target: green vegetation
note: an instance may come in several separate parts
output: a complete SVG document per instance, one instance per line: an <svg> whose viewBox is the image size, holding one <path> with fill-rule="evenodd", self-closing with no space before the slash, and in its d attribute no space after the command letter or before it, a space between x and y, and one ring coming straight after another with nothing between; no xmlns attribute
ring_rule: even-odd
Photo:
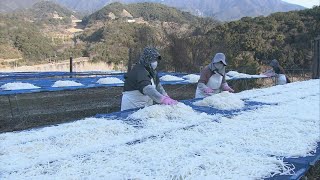
<svg viewBox="0 0 320 180"><path fill-rule="evenodd" d="M84 34L80 36L81 39L89 44L86 49L86 53L91 57L93 61L103 61L118 64L122 62L127 62L128 58L128 48L140 48L152 44L161 44L157 39L157 33L154 28L143 24L130 24L120 21L115 21L113 22L108 22L102 27L95 31L88 31L84 32Z"/></svg>
<svg viewBox="0 0 320 180"><path fill-rule="evenodd" d="M6 59L7 58L20 58L22 54L22 56L27 59L31 61L39 61L43 60L47 57L51 56L53 54L54 50L50 40L42 35L36 26L29 22L24 21L17 18L6 16L0 16L0 45L1 43L0 50L0 54L0 58ZM11 49L13 51L6 51ZM15 53L19 51L21 53Z"/></svg>
<svg viewBox="0 0 320 180"><path fill-rule="evenodd" d="M35 4L32 8L5 15L0 15L0 59L21 59L18 64L38 64L44 62L48 62L48 60L63 60L67 59L72 55L76 57L82 56L84 47L79 45L72 49L70 44L65 46L60 38L50 37L50 35L54 34L62 28L64 28L71 24L71 18L72 12L54 3L46 1L42 1ZM51 41L55 38L54 43ZM61 32L57 32L57 34L61 34ZM65 25L63 26L58 26L56 25ZM43 32L49 33L47 35Z"/></svg>
<svg viewBox="0 0 320 180"><path fill-rule="evenodd" d="M40 1L32 6L31 8L23 10L20 10L14 13L13 14L14 17L18 17L22 19L26 18L40 25L46 24L47 25L57 25L62 24L66 25L71 23L71 15L75 15L71 11L59 5L49 1ZM55 16L60 16L58 17L53 17Z"/></svg>
<svg viewBox="0 0 320 180"><path fill-rule="evenodd" d="M152 45L158 47L165 58L160 65L164 70L198 72L200 67L207 64L215 53L219 52L223 52L227 55L229 63L229 68L252 74L257 73L261 64L268 64L270 60L276 58L286 68L302 68L309 69L311 65L311 40L319 34L320 23L319 18L320 11L319 7L300 11L295 11L284 13L276 13L266 17L259 17L253 18L247 17L240 20L222 24L218 24L215 20L184 16L183 12L176 10L180 16L173 16L172 8L162 9L162 5L147 3L134 4L126 6L118 3L115 3L86 18L89 29L82 36L83 41L90 43L90 49L87 50L94 53L95 60L100 60L114 62L128 61L128 50L131 46L135 51L135 58L144 45ZM106 17L111 11L116 15L121 12L124 8L135 17L143 16L144 18L149 20L147 25L139 25L127 23L120 19L112 21ZM88 22L96 22L97 19L104 22L97 30ZM159 23L159 21L174 21L174 27L169 28L163 23ZM181 27L187 24L189 31L182 32ZM138 33L144 31L148 32L143 35Z"/></svg>
<svg viewBox="0 0 320 180"><path fill-rule="evenodd" d="M121 13L125 10L129 12L133 17L133 18L137 18L142 17L146 21L160 21L165 22L188 23L194 23L198 22L201 18L190 14L191 13L181 11L171 7L156 3L142 3L130 4L126 5L116 2L117 3L112 3L98 11L83 19L84 24L91 24L97 21L105 21L110 20L109 13L111 12L118 18L116 19L121 19L122 17Z"/></svg>
<svg viewBox="0 0 320 180"><path fill-rule="evenodd" d="M151 3L138 3L136 4L129 4L128 6L128 10L133 16L134 17L143 17L144 20L149 21L155 21L155 20L167 22L186 23L192 23L197 22L200 18L196 16L192 15L188 12L184 12L176 9L176 8L169 7L161 4Z"/></svg>
<svg viewBox="0 0 320 180"><path fill-rule="evenodd" d="M21 17L7 16L0 16L0 58L17 58L22 57L34 62L38 62L48 57L66 58L71 55L75 57L84 55L95 61L102 61L117 64L130 64L127 59L132 59L132 63L136 62L142 49L146 46L156 46L160 51L164 59L159 65L161 70L193 72L199 72L199 68L208 64L215 53L224 52L227 56L229 64L228 68L237 70L241 72L257 74L262 64L268 64L270 60L276 58L284 68L300 68L309 69L311 65L311 41L319 35L320 23L320 10L319 6L309 9L284 13L276 13L266 17L259 17L253 18L247 17L240 20L227 23L221 23L208 18L200 18L178 10L160 4L144 3L125 5L118 3L113 3L83 19L86 25L85 31L75 38L78 42L76 47L58 47L40 33L38 24L22 20ZM140 23L130 23L126 21L132 17L123 16L123 10L128 11L135 18L144 18ZM108 17L111 12L115 15L115 19ZM129 57L129 49L131 49L130 58Z"/></svg>
<svg viewBox="0 0 320 180"><path fill-rule="evenodd" d="M213 29L206 34L210 42L224 48L223 51L228 53L234 59L236 59L244 53L250 53L254 60L260 63L268 63L268 61L275 58L279 60L282 65L286 68L310 68L311 64L311 41L319 34L320 22L319 20L320 12L319 6L312 9L282 13L276 13L267 17L247 18L242 18L241 20L227 23Z"/></svg>
<svg viewBox="0 0 320 180"><path fill-rule="evenodd" d="M117 64L122 63L127 64L129 57L128 53L130 48L132 49L131 58L133 62L132 63L136 62L142 49L146 46L157 46L165 58L161 64L161 68L168 70L178 70L178 68L172 66L172 63L178 62L180 61L173 58L171 47L173 43L173 38L181 40L197 34L203 34L216 25L216 21L206 18L200 18L184 12L160 4L150 3L141 3L128 5L124 5L119 3L113 3L93 14L87 17L83 20L87 27L85 31L80 37L81 40L87 43L86 54L88 54L93 61L103 61ZM129 19L120 15L124 10L128 11L134 18L138 18L142 17L148 23L129 23L125 20ZM108 15L112 12L117 18L113 21ZM180 63L178 67L182 67ZM194 69L191 65L190 69Z"/></svg>

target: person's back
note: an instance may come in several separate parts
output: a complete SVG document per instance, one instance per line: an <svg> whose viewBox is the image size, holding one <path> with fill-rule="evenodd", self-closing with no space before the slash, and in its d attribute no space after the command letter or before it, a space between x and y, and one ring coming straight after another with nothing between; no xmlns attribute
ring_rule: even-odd
<svg viewBox="0 0 320 180"><path fill-rule="evenodd" d="M226 91L233 92L235 91L230 87L226 81L225 76L225 71L227 64L225 55L222 53L217 53L212 59L210 64L201 70L200 77L197 87L195 95L195 98L202 98L207 97L214 94L219 93L222 91Z"/></svg>
<svg viewBox="0 0 320 180"><path fill-rule="evenodd" d="M290 81L285 74L285 73L284 69L280 66L279 62L275 59L274 59L270 62L270 66L272 67L276 77L276 84L278 85L282 85L288 83L290 83Z"/></svg>
<svg viewBox="0 0 320 180"><path fill-rule="evenodd" d="M145 48L140 58L139 63L134 66L132 70L125 75L125 79L124 88L121 105L121 110L133 109L134 108L139 108L152 105L154 101L161 104L169 105L173 105L178 103L178 102L170 98L165 91L162 86L159 82L159 78L156 70L157 64L161 57L158 51L154 48Z"/></svg>
<svg viewBox="0 0 320 180"><path fill-rule="evenodd" d="M128 91L139 90L142 94L143 92L143 88L151 83L150 82L150 81L153 77L151 75L146 69L143 64L137 64L131 69L132 70L125 75L124 91ZM159 82L155 82L153 83L157 83Z"/></svg>

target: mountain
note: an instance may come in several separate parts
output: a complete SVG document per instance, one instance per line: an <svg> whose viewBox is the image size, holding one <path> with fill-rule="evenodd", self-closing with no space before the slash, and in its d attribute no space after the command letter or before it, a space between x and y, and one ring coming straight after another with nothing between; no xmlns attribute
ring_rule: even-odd
<svg viewBox="0 0 320 180"><path fill-rule="evenodd" d="M51 0L53 1L76 11L83 12L90 14L96 11L113 2L116 2L113 0ZM119 2L121 2L120 0Z"/></svg>
<svg viewBox="0 0 320 180"><path fill-rule="evenodd" d="M21 59L20 63L32 64L41 62L50 57L61 58L65 56L63 50L68 48L73 36L72 32L68 31L74 26L72 20L76 20L76 15L71 11L51 1L39 1L29 8L21 10L16 10L8 14L0 14L0 59Z"/></svg>
<svg viewBox="0 0 320 180"><path fill-rule="evenodd" d="M253 17L262 15L265 16L275 12L285 12L293 10L299 10L304 9L304 7L292 4L290 4L280 0L89 0L51 0L58 3L73 10L83 12L92 13L108 4L115 2L128 3L151 2L156 3L160 3L169 6L178 8L178 9L190 12L196 15L212 17L224 21L229 21L239 19L242 17L249 16ZM11 9L15 9L20 8L25 6L30 8L30 3L37 2L41 0L1 0L4 1L0 3L0 12L4 12Z"/></svg>
<svg viewBox="0 0 320 180"><path fill-rule="evenodd" d="M36 3L42 0L1 0L0 3L0 13L11 12L15 10L20 9L28 8L32 6Z"/></svg>
<svg viewBox="0 0 320 180"><path fill-rule="evenodd" d="M83 33L79 36L80 40L86 44L85 54L89 56L94 61L103 61L118 64L123 63L127 63L128 59L128 49L133 48L132 55L137 56L143 47L150 45L156 45L160 47L168 47L170 37L181 37L192 33L200 22L215 23L212 19L198 17L186 12L181 11L175 8L170 7L157 3L141 3L131 4L111 3L98 11L83 19L83 22L86 26ZM205 26L202 26L201 33L205 30Z"/></svg>
<svg viewBox="0 0 320 180"><path fill-rule="evenodd" d="M270 59L278 59L280 63L284 68L293 69L299 68L308 69L311 65L312 51L310 43L315 37L319 36L319 32L320 24L319 20L320 10L319 6L309 9L299 11L279 12L266 17L261 16L252 18L250 17L245 17L235 21L223 23L204 23L200 17L197 24L196 21L184 22L168 22L171 13L164 13L162 17L151 19L144 24L126 22L126 18L109 19L108 14L112 13L116 16L121 16L123 8L135 18L135 12L130 10L129 5L122 5L117 3L110 6L116 5L120 8L116 11L109 11L106 7L89 17L88 24L84 32L81 36L81 40L88 45L84 51L92 60L128 64L128 48L133 49L137 55L145 45L152 45L159 48L160 52L164 57L159 66L161 70L184 72L198 72L200 66L207 64L215 53L220 52L224 52L229 60L228 68L237 70L251 74L259 73L259 67L263 64L267 64ZM153 17L150 15L160 9L156 8L147 14L143 14L144 17ZM142 8L144 3L137 3L141 6L137 9ZM132 58L133 61L138 58ZM167 10L163 12L171 12ZM158 12L155 14L162 14Z"/></svg>
<svg viewBox="0 0 320 180"><path fill-rule="evenodd" d="M236 20L241 18L247 16L253 17L262 15L265 16L275 12L285 12L293 10L300 10L305 8L298 5L290 4L280 0L117 0L117 2L126 3L135 3L146 2L159 3L186 11L190 12L193 14L202 16L213 17L219 20L226 21ZM55 1L78 11L87 11L92 12L97 9L102 7L107 4L114 2L113 0L96 0L88 2L84 0L80 1L66 0L55 0Z"/></svg>
<svg viewBox="0 0 320 180"><path fill-rule="evenodd" d="M205 16L214 17L219 20L226 21L236 20L246 16L253 17L259 16L261 15L266 16L272 13L277 12L285 12L293 10L300 10L305 8L301 6L290 4L280 0L195 0L191 1L179 0L162 0L161 3L175 7L184 10L191 12L198 15Z"/></svg>
<svg viewBox="0 0 320 180"><path fill-rule="evenodd" d="M19 10L14 12L15 15L30 19L32 21L54 20L62 20L66 19L70 20L70 17L75 14L76 13L74 13L68 9L50 1L41 1L36 3L31 7L27 9Z"/></svg>
<svg viewBox="0 0 320 180"><path fill-rule="evenodd" d="M165 22L188 23L197 22L200 18L187 12L184 12L177 9L160 4L156 3L146 3L124 4L119 3L115 2L117 3L112 3L108 5L96 12L85 18L83 22L86 23L91 23L89 22L95 23L98 21L105 21L109 20L113 18L142 18L146 21L154 21L156 20Z"/></svg>
<svg viewBox="0 0 320 180"><path fill-rule="evenodd" d="M0 59L8 59L23 58L33 62L44 59L44 57L54 54L54 48L50 39L40 32L39 27L32 23L13 16L1 15L0 13Z"/></svg>

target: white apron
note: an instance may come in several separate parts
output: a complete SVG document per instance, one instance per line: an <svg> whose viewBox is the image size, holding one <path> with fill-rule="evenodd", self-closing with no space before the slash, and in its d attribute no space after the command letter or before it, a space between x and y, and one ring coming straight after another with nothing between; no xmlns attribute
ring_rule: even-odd
<svg viewBox="0 0 320 180"><path fill-rule="evenodd" d="M153 105L153 101L149 96L142 94L139 90L136 90L132 91L127 91L123 92L121 104L121 111L131 109L138 108L142 108L144 107ZM152 85L152 86L156 87L155 86L153 79L151 79Z"/></svg>
<svg viewBox="0 0 320 180"><path fill-rule="evenodd" d="M214 94L220 93L221 90L220 89L222 82L223 78L224 77L217 73L215 74L213 74L209 79L207 84L205 85L207 86L214 90ZM196 92L195 98L203 98L209 96L209 95L205 93L197 87Z"/></svg>
<svg viewBox="0 0 320 180"><path fill-rule="evenodd" d="M277 77L276 81L277 80L276 84L278 85L282 85L287 83L286 76L283 74L278 74Z"/></svg>

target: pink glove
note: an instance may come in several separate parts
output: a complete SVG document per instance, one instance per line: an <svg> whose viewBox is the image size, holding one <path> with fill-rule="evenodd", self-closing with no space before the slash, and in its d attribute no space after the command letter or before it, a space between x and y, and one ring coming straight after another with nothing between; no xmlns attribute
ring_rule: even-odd
<svg viewBox="0 0 320 180"><path fill-rule="evenodd" d="M270 77L275 76L275 72L272 70L267 70L266 72L262 73L264 75L268 77Z"/></svg>
<svg viewBox="0 0 320 180"><path fill-rule="evenodd" d="M274 73L265 73L261 74L264 75L268 77L271 77L275 75Z"/></svg>
<svg viewBox="0 0 320 180"><path fill-rule="evenodd" d="M225 91L228 91L232 93L235 91L230 87L229 86L227 83L223 83L222 85L222 89Z"/></svg>
<svg viewBox="0 0 320 180"><path fill-rule="evenodd" d="M208 87L204 89L204 91L206 94L210 94L214 92L214 90Z"/></svg>
<svg viewBox="0 0 320 180"><path fill-rule="evenodd" d="M168 105L174 105L178 104L178 101L174 100L167 96L163 96L161 99L161 104Z"/></svg>

